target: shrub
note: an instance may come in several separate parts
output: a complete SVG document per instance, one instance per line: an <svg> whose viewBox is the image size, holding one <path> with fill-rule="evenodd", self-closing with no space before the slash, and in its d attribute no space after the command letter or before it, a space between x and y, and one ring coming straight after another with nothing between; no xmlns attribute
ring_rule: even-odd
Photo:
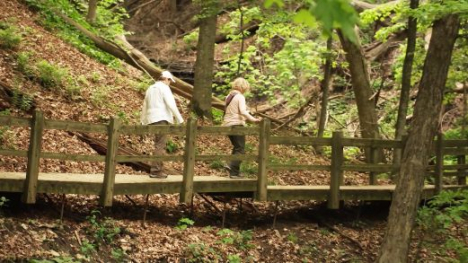
<svg viewBox="0 0 468 263"><path fill-rule="evenodd" d="M166 144L166 152L168 153L172 153L176 152L179 148L179 145L175 142L171 140L168 140Z"/></svg>
<svg viewBox="0 0 468 263"><path fill-rule="evenodd" d="M432 200L428 202L428 205L419 209L418 214L417 221L420 230L423 234L420 240L421 244L421 248L425 248L436 256L441 260L449 262L467 262L468 258L468 249L466 246L466 242L463 237L467 230L466 224L468 216L468 191L443 191ZM453 261L455 255L459 261Z"/></svg>
<svg viewBox="0 0 468 263"><path fill-rule="evenodd" d="M31 78L35 77L34 76L34 70L32 66L31 68L31 59L32 53L30 52L20 52L17 57L17 67L19 71L26 75L26 77Z"/></svg>
<svg viewBox="0 0 468 263"><path fill-rule="evenodd" d="M4 29L0 29L0 47L1 47L5 49L17 49L22 40L22 37L20 33L18 33L18 29L13 26L9 25Z"/></svg>
<svg viewBox="0 0 468 263"><path fill-rule="evenodd" d="M194 225L195 222L192 220L188 218L181 218L178 222L176 227L175 228L179 230L184 230L188 228L190 226Z"/></svg>
<svg viewBox="0 0 468 263"><path fill-rule="evenodd" d="M28 111L31 109L33 102L33 97L30 95L22 93L17 89L16 88L13 90L12 103L13 105L18 108L24 111Z"/></svg>
<svg viewBox="0 0 468 263"><path fill-rule="evenodd" d="M37 76L40 83L46 88L55 88L63 86L64 82L69 74L67 69L58 66L50 63L44 60L42 60L36 64Z"/></svg>

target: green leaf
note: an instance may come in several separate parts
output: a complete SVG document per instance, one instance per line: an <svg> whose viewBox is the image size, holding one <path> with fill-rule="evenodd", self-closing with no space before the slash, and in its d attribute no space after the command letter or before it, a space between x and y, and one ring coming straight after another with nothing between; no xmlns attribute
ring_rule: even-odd
<svg viewBox="0 0 468 263"><path fill-rule="evenodd" d="M294 23L303 24L313 28L314 27L316 26L316 21L314 16L308 11L304 9L301 9L293 18Z"/></svg>
<svg viewBox="0 0 468 263"><path fill-rule="evenodd" d="M267 8L269 8L274 4L278 5L276 6L283 7L284 5L284 4L282 0L265 0L264 5Z"/></svg>
<svg viewBox="0 0 468 263"><path fill-rule="evenodd" d="M316 5L313 7L311 12L315 17L321 24L326 35L330 35L333 29L336 28L341 29L345 37L347 37L351 41L355 43L357 42L357 38L354 30L354 26L358 23L359 19L354 9L350 4L348 0L316 0Z"/></svg>

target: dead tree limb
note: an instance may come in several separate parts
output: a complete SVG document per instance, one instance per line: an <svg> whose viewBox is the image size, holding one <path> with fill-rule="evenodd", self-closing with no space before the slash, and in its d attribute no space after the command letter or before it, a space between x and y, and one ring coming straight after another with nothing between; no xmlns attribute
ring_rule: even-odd
<svg viewBox="0 0 468 263"><path fill-rule="evenodd" d="M391 48L398 46L398 44L406 38L406 31L402 31L392 36L384 42L381 42L377 43L372 47L366 50L365 51L365 57L370 61L374 61L384 54Z"/></svg>
<svg viewBox="0 0 468 263"><path fill-rule="evenodd" d="M75 136L79 139L85 142L93 148L97 152L102 155L106 155L107 151L107 143L105 140L101 140L82 133L76 133L70 132L68 133ZM146 163L142 162L127 162L123 165L128 165L139 171L150 172L150 165ZM119 154L130 155L140 155L142 154L129 148L119 147L118 152Z"/></svg>
<svg viewBox="0 0 468 263"><path fill-rule="evenodd" d="M285 126L289 124L298 118L302 117L307 111L306 110L310 105L314 99L315 99L313 95L311 95L307 102L302 105L292 118L285 122L283 124L276 128L276 130L280 129Z"/></svg>

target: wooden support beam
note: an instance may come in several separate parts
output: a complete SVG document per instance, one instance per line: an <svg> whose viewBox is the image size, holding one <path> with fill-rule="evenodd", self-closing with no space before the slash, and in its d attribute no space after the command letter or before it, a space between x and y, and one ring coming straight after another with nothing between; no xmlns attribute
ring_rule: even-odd
<svg viewBox="0 0 468 263"><path fill-rule="evenodd" d="M369 160L371 164L376 164L376 163L378 159L378 152L375 147L371 147L370 150L370 160ZM372 185L376 185L377 183L377 173L373 171L371 171L369 175L370 176L369 180L369 184Z"/></svg>
<svg viewBox="0 0 468 263"><path fill-rule="evenodd" d="M267 201L267 196L268 173L267 166L268 160L270 132L271 128L271 123L269 119L263 119L260 125L259 147L258 164L258 171L257 186L256 199L259 201Z"/></svg>
<svg viewBox="0 0 468 263"><path fill-rule="evenodd" d="M458 179L458 184L461 185L466 185L467 182L466 177L466 169L459 169L458 172L463 176L459 176ZM466 164L466 155L462 154L464 155L458 155L457 158L457 163L458 165L462 165ZM457 147L460 149L463 147Z"/></svg>
<svg viewBox="0 0 468 263"><path fill-rule="evenodd" d="M194 175L195 155L195 148L197 125L197 120L194 118L189 118L187 122L186 131L186 140L184 160L183 180L180 195L180 201L187 204L191 204L194 189L193 184Z"/></svg>
<svg viewBox="0 0 468 263"><path fill-rule="evenodd" d="M443 137L442 133L439 132L437 135L437 140L435 145L436 147L436 157L435 178L435 186L436 194L440 193L442 189L443 185L442 176L443 178L443 154L444 156L443 149Z"/></svg>
<svg viewBox="0 0 468 263"><path fill-rule="evenodd" d="M26 179L24 185L22 199L23 203L32 204L36 202L37 186L39 172L40 156L41 149L42 143L42 137L44 126L44 120L43 113L39 111L35 111L33 115L32 125L31 128L30 141L28 153L28 158L26 175Z"/></svg>
<svg viewBox="0 0 468 263"><path fill-rule="evenodd" d="M334 131L332 137L332 150L331 171L330 188L328 204L328 209L339 209L340 197L340 186L343 176L342 168L343 160L343 146L342 141L343 133Z"/></svg>
<svg viewBox="0 0 468 263"><path fill-rule="evenodd" d="M100 199L100 204L105 207L108 207L112 205L113 196L114 194L115 172L115 168L117 163L116 158L118 148L119 130L121 123L118 118L113 117L110 121L108 128L108 136L107 149L105 169L102 192Z"/></svg>

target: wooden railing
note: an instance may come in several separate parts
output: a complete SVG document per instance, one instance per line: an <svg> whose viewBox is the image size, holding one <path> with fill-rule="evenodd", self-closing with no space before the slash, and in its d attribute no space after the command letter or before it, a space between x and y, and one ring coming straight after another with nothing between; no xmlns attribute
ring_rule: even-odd
<svg viewBox="0 0 468 263"><path fill-rule="evenodd" d="M258 165L256 199L260 201L268 200L268 171L301 170L321 170L330 172L330 187L328 199L328 208L338 208L340 199L340 187L344 182L343 171L369 172L369 185L377 184L377 174L395 172L400 167L390 164L376 163L375 153L381 148L394 149L403 149L404 141L374 139L344 138L342 132L334 132L331 138L316 138L301 136L274 137L271 133L269 120L263 120L259 126L249 127L221 127L205 126L197 127L196 119L189 119L186 125L182 126L169 125L165 126L122 125L118 118L112 118L108 125L51 120L44 119L43 113L36 111L31 119L4 116L0 116L0 126L18 126L31 128L29 147L28 151L0 149L0 155L27 157L27 165L26 178L23 191L23 201L27 203L34 203L36 197L40 158L79 161L105 162L104 178L100 198L101 205L111 206L114 193L115 169L117 163L140 161L184 161L183 178L180 196L180 202L190 202L194 193L193 184L196 161L227 161L232 160L257 161ZM53 129L80 132L107 133L107 156L93 155L84 155L41 152L42 134L45 129ZM465 159L468 152L468 140L442 140L442 135L438 135L433 154L435 158L428 167L428 175L434 177L434 183L437 191L441 191L443 184L442 176L457 176L458 184L465 185L468 166ZM183 155L158 156L140 155L118 155L119 135L161 134L185 135L185 147ZM196 154L196 137L201 134L226 135L249 135L258 136L258 154L226 155L204 155ZM269 154L270 145L300 145L327 146L331 147L331 165L287 164L272 163ZM344 147L356 147L368 149L371 157L369 163L357 164L349 164L345 162L344 153ZM446 155L457 156L457 165L444 165L443 160Z"/></svg>

